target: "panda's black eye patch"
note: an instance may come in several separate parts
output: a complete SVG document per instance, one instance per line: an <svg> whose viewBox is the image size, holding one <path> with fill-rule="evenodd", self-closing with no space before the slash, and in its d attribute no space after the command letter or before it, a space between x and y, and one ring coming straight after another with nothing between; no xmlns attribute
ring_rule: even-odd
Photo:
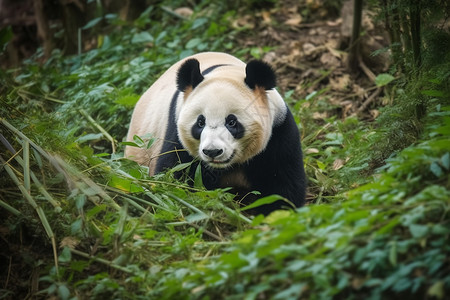
<svg viewBox="0 0 450 300"><path fill-rule="evenodd" d="M192 135L195 139L200 140L200 137L204 127L205 127L205 118L203 115L199 115L196 122L191 129L191 133Z"/></svg>
<svg viewBox="0 0 450 300"><path fill-rule="evenodd" d="M205 117L203 115L199 115L197 119L197 123L198 127L203 128L205 125Z"/></svg>
<svg viewBox="0 0 450 300"><path fill-rule="evenodd" d="M245 132L245 130L243 126L238 120L236 116L232 114L231 114L227 116L225 120L225 125L228 130L232 135L234 138L239 139L243 137Z"/></svg>
<svg viewBox="0 0 450 300"><path fill-rule="evenodd" d="M229 119L227 122L227 126L230 127L236 127L237 123L237 120L232 118L233 119Z"/></svg>

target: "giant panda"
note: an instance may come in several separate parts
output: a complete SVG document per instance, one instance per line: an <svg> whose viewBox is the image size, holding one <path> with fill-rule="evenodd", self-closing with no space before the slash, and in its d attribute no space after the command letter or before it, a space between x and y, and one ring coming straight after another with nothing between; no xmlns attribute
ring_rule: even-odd
<svg viewBox="0 0 450 300"><path fill-rule="evenodd" d="M256 196L252 191L259 191L259 197L277 194L286 198L298 208L304 204L306 186L299 132L293 117L283 99L275 89L276 81L274 72L269 65L261 61L252 61L247 64L232 56L224 53L206 52L188 57L174 64L145 92L135 106L130 125L127 140L132 142L134 135L143 136L150 134L155 140L149 149L126 146L125 156L143 165L148 166L150 175L159 173L180 163L200 161L201 165L203 184L208 189L231 187L244 204L254 201ZM267 214L288 205L282 200L264 205L251 212L255 214Z"/></svg>

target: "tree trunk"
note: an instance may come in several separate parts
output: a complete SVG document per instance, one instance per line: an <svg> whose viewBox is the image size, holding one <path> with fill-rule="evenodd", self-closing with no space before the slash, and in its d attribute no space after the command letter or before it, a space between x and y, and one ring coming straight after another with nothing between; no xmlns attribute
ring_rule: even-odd
<svg viewBox="0 0 450 300"><path fill-rule="evenodd" d="M392 1L388 0L383 0L385 23L386 29L389 35L392 54L393 59L396 64L397 62L397 67L400 72L404 69L404 56L403 49L401 41L400 32L398 29L400 28L399 22L398 11L395 6L392 5ZM390 7L393 7L391 12Z"/></svg>
<svg viewBox="0 0 450 300"><path fill-rule="evenodd" d="M411 41L415 68L419 70L421 63L421 40L420 29L421 25L420 8L420 1L417 1L417 3L413 2L411 3L409 8L410 12L410 21Z"/></svg>
<svg viewBox="0 0 450 300"><path fill-rule="evenodd" d="M360 31L361 27L362 11L363 0L354 0L353 18L352 33L348 58L347 63L349 70L354 73L357 71L358 64L359 48Z"/></svg>
<svg viewBox="0 0 450 300"><path fill-rule="evenodd" d="M45 58L49 58L51 54L54 47L53 36L48 23L48 19L45 13L43 0L34 0L34 11L36 19L37 33L38 37L42 44L44 51Z"/></svg>
<svg viewBox="0 0 450 300"><path fill-rule="evenodd" d="M118 13L120 19L124 21L130 21L135 19L147 8L147 4L145 0L102 0L103 5L106 9L107 12L114 13ZM154 2L156 1L151 1Z"/></svg>
<svg viewBox="0 0 450 300"><path fill-rule="evenodd" d="M65 32L64 37L64 52L67 54L73 54L77 53L78 46L78 29L84 25L84 12L86 5L85 1L77 1L69 2L65 0L59 0L62 8L63 22Z"/></svg>

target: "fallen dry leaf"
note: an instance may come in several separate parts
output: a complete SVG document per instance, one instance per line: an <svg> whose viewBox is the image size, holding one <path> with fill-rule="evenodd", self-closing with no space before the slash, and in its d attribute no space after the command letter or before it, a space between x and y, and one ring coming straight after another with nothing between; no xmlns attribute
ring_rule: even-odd
<svg viewBox="0 0 450 300"><path fill-rule="evenodd" d="M343 52L338 50L337 50L339 46L339 41L336 39L329 39L331 40L327 41L325 45L327 49L330 53L336 57L341 59L343 55Z"/></svg>
<svg viewBox="0 0 450 300"><path fill-rule="evenodd" d="M80 240L74 237L72 237L68 236L70 237L65 237L61 240L60 244L60 248L68 247L72 249L74 249L80 242Z"/></svg>
<svg viewBox="0 0 450 300"><path fill-rule="evenodd" d="M346 162L348 162L350 158L347 157L345 160L338 158L333 162L333 170L338 170L344 166Z"/></svg>
<svg viewBox="0 0 450 300"><path fill-rule="evenodd" d="M317 9L323 6L323 5L322 1L318 0L306 0L306 3L309 8L313 9Z"/></svg>
<svg viewBox="0 0 450 300"><path fill-rule="evenodd" d="M308 154L314 154L319 153L319 150L316 148L309 148L305 150L305 153Z"/></svg>
<svg viewBox="0 0 450 300"><path fill-rule="evenodd" d="M246 27L246 28L253 29L255 26L254 21L252 17L248 15L244 15L236 19L232 22L232 26L235 28L239 28Z"/></svg>
<svg viewBox="0 0 450 300"><path fill-rule="evenodd" d="M193 14L193 10L187 7L182 7L175 9L174 12L179 15L184 16L182 17L188 18Z"/></svg>
<svg viewBox="0 0 450 300"><path fill-rule="evenodd" d="M360 97L367 97L367 94L366 89L363 88L359 85L355 83L352 86L352 91Z"/></svg>
<svg viewBox="0 0 450 300"><path fill-rule="evenodd" d="M264 61L270 64L275 63L273 62L277 59L277 55L274 51L270 51L266 53L265 53L263 57L263 61Z"/></svg>
<svg viewBox="0 0 450 300"><path fill-rule="evenodd" d="M269 11L262 11L262 15L261 13L264 22L267 23L271 23L271 15Z"/></svg>
<svg viewBox="0 0 450 300"><path fill-rule="evenodd" d="M379 110L375 109L370 110L369 112L373 119L376 119L380 114Z"/></svg>
<svg viewBox="0 0 450 300"><path fill-rule="evenodd" d="M302 16L300 14L296 14L292 16L289 19L284 22L286 25L293 26L299 25L302 21Z"/></svg>
<svg viewBox="0 0 450 300"><path fill-rule="evenodd" d="M330 53L328 52L324 53L323 53L320 58L320 62L328 67L335 67L339 65L340 65L340 60Z"/></svg>
<svg viewBox="0 0 450 300"><path fill-rule="evenodd" d="M340 159L336 159L333 163L333 170L338 170L344 166L345 162L344 160Z"/></svg>
<svg viewBox="0 0 450 300"><path fill-rule="evenodd" d="M328 115L327 112L314 112L313 115L313 119L317 120L321 120L327 118Z"/></svg>
<svg viewBox="0 0 450 300"><path fill-rule="evenodd" d="M351 81L350 76L349 74L344 74L340 76L335 78L330 78L330 85L332 89L340 91L344 91L347 90Z"/></svg>
<svg viewBox="0 0 450 300"><path fill-rule="evenodd" d="M355 277L354 279L353 277L351 284L353 288L357 290L360 289L363 284L364 284L365 280L363 278L359 278Z"/></svg>
<svg viewBox="0 0 450 300"><path fill-rule="evenodd" d="M302 48L305 55L308 56L314 53L314 52L317 47L314 45L310 43L307 43L303 44Z"/></svg>

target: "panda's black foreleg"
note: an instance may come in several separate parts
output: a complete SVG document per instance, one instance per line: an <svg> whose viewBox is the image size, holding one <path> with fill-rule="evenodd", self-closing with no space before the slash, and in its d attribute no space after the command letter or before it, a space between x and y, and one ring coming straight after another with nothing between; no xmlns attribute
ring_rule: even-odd
<svg viewBox="0 0 450 300"><path fill-rule="evenodd" d="M288 109L284 122L274 127L271 138L265 150L250 161L246 172L249 180L254 188L260 192L262 197L277 194L286 198L297 207L301 207L305 202L306 178L303 163L299 131L291 113ZM272 204L262 206L258 209L258 213L268 214L274 210L289 206L284 201L278 201Z"/></svg>

